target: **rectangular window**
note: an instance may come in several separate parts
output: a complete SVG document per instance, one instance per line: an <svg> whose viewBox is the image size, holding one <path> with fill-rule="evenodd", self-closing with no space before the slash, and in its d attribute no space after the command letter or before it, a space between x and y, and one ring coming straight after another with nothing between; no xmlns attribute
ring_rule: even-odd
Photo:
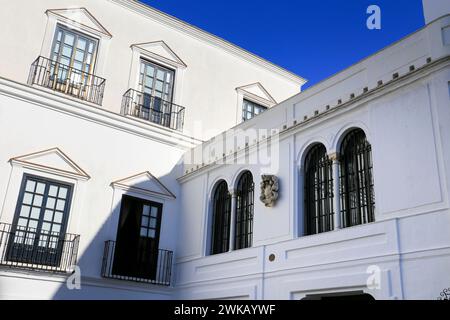
<svg viewBox="0 0 450 320"><path fill-rule="evenodd" d="M52 48L51 59L53 62L51 70L51 74L59 81L65 81L69 78L72 83L85 83L89 80L86 74L92 74L94 69L98 40L95 39L83 34L58 25L56 30Z"/></svg>
<svg viewBox="0 0 450 320"><path fill-rule="evenodd" d="M242 120L245 121L249 120L255 116L267 110L267 109L268 108L245 99L243 101L243 107Z"/></svg>
<svg viewBox="0 0 450 320"><path fill-rule="evenodd" d="M57 182L33 176L26 175L23 180L19 197L12 230L10 235L9 244L7 252L7 260L12 261L55 266L59 264L61 257L61 251L66 229L67 220L69 213L72 191L72 186L67 184Z"/></svg>

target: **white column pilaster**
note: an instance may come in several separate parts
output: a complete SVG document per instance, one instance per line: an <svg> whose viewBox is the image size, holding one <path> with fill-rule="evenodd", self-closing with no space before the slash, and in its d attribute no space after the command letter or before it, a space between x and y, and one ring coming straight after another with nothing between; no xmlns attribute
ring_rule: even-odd
<svg viewBox="0 0 450 320"><path fill-rule="evenodd" d="M230 218L230 222L229 251L230 252L234 250L235 229L236 209L236 198L237 200L236 192L234 189L230 189L229 192L231 196L231 207Z"/></svg>
<svg viewBox="0 0 450 320"><path fill-rule="evenodd" d="M334 213L334 230L337 230L341 228L340 207L340 184L339 173L340 167L339 154L335 153L328 156L332 162L333 176L333 191L334 197L333 201Z"/></svg>

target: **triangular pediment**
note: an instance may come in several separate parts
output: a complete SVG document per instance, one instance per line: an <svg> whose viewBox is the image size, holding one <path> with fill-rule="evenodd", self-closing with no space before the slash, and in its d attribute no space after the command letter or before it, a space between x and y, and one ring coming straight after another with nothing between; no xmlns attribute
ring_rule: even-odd
<svg viewBox="0 0 450 320"><path fill-rule="evenodd" d="M47 14L50 14L56 16L61 19L61 20L80 25L91 30L105 35L111 38L111 35L93 15L85 8L68 8L66 9L55 9L47 10Z"/></svg>
<svg viewBox="0 0 450 320"><path fill-rule="evenodd" d="M137 44L133 44L131 47L139 50L152 58L177 67L186 67L186 65L176 53L163 41L155 41L151 42Z"/></svg>
<svg viewBox="0 0 450 320"><path fill-rule="evenodd" d="M174 199L176 198L174 194L166 187L161 183L161 181L151 174L151 173L147 171L142 173L138 174L116 181L111 184L116 187L150 195L155 196Z"/></svg>
<svg viewBox="0 0 450 320"><path fill-rule="evenodd" d="M236 90L241 92L248 96L257 100L261 99L268 104L273 105L277 103L276 101L269 93L260 82L251 84L247 85L236 88Z"/></svg>
<svg viewBox="0 0 450 320"><path fill-rule="evenodd" d="M90 179L89 175L79 166L64 153L58 148L53 148L51 149L45 150L21 156L15 157L10 159L11 163L46 171L53 173L74 176L79 178Z"/></svg>

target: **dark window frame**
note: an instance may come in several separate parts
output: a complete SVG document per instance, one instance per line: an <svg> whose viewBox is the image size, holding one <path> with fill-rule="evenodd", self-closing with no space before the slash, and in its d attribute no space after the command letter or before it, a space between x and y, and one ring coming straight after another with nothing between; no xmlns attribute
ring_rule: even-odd
<svg viewBox="0 0 450 320"><path fill-rule="evenodd" d="M249 171L245 171L239 178L236 190L236 206L234 248L236 250L248 248L252 247L253 241L253 231L254 209L254 182L252 173Z"/></svg>
<svg viewBox="0 0 450 320"><path fill-rule="evenodd" d="M245 98L243 99L242 110L242 121L247 121L260 114L264 112L268 109L268 107L255 102ZM247 107L251 105L251 111L248 111ZM257 113L255 112L256 108L257 109L261 110ZM251 114L250 118L247 117L248 114Z"/></svg>
<svg viewBox="0 0 450 320"><path fill-rule="evenodd" d="M373 222L375 221L375 203L373 173L372 148L363 130L359 129L354 129L346 134L341 144L340 161L340 202L342 225L344 228Z"/></svg>
<svg viewBox="0 0 450 320"><path fill-rule="evenodd" d="M60 181L36 175L25 173L23 175L13 220L11 233L7 250L7 260L12 261L33 264L55 266L59 265L61 257L63 241L67 230L72 201L74 190L74 184ZM58 186L58 190L62 187L67 188L66 201L63 213L57 248L46 248L39 245L42 232L42 227L44 220L48 197L55 198L49 195L49 189L50 185L54 185ZM27 231L29 222L31 215L31 208L28 218L27 230L22 230L18 229L18 225L19 219L25 219L20 216L22 206L27 204L23 204L25 192L29 193L26 189L26 185L29 180L39 183L45 184L45 189L42 195L43 199L40 208L39 219L32 220L38 220L38 224L34 232ZM34 236L33 245L19 244L15 242L16 232L25 232L25 239L27 239L29 233L34 233ZM22 254L24 250L31 250L32 254ZM37 192L33 192L33 201ZM17 257L17 251L22 253ZM54 254L54 257L50 256L50 253ZM52 243L48 239L47 243ZM58 196L56 199L60 199ZM30 207L34 207L32 204Z"/></svg>
<svg viewBox="0 0 450 320"><path fill-rule="evenodd" d="M315 144L308 152L305 158L304 167L304 196L305 218L305 235L311 235L334 230L334 214L333 172L332 162L328 157L324 144Z"/></svg>
<svg viewBox="0 0 450 320"><path fill-rule="evenodd" d="M213 194L212 203L212 210L213 208L212 217L211 249L210 251L211 255L224 253L229 251L231 219L231 198L226 181L222 180L216 186Z"/></svg>

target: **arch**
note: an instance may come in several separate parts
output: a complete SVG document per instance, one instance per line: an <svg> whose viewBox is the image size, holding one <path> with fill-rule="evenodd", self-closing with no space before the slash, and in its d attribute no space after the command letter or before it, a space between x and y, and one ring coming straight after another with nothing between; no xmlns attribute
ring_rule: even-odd
<svg viewBox="0 0 450 320"><path fill-rule="evenodd" d="M228 188L228 183L224 180L219 180L216 184L213 190L211 205L212 209L211 238L211 242L210 251L212 255L227 252L229 249L229 244L231 212L231 197Z"/></svg>
<svg viewBox="0 0 450 320"><path fill-rule="evenodd" d="M361 129L357 128L347 132L342 141L340 147L340 180L341 218L343 227L348 227L361 224L375 222L375 204L374 193L372 153L371 145L368 141L365 132Z"/></svg>
<svg viewBox="0 0 450 320"><path fill-rule="evenodd" d="M311 235L334 230L334 217L333 202L334 198L333 189L333 169L332 162L329 158L326 149L324 145L320 143L316 143L311 147L306 155L304 162L304 209L305 226L304 231L306 235Z"/></svg>
<svg viewBox="0 0 450 320"><path fill-rule="evenodd" d="M231 180L231 184L230 185L233 190L236 190L240 179L244 173L245 174L246 172L250 172L251 174L251 170L250 169L246 167L243 167L236 171L236 172L232 178Z"/></svg>
<svg viewBox="0 0 450 320"><path fill-rule="evenodd" d="M332 147L329 152L340 152L342 141L344 140L348 133L354 130L358 129L362 130L365 134L367 138L368 141L371 141L371 137L370 132L367 126L362 122L353 122L346 125L340 129L334 138L332 143Z"/></svg>
<svg viewBox="0 0 450 320"><path fill-rule="evenodd" d="M248 170L244 170L239 176L236 187L235 227L234 248L235 250L252 247L253 231L254 205L254 182L252 173Z"/></svg>
<svg viewBox="0 0 450 320"><path fill-rule="evenodd" d="M329 148L328 146L329 144L325 138L321 137L314 137L316 138L309 139L303 144L300 150L297 155L296 162L299 168L303 169L304 162L307 154L311 148L312 148L317 144L322 144L326 149L328 153Z"/></svg>

